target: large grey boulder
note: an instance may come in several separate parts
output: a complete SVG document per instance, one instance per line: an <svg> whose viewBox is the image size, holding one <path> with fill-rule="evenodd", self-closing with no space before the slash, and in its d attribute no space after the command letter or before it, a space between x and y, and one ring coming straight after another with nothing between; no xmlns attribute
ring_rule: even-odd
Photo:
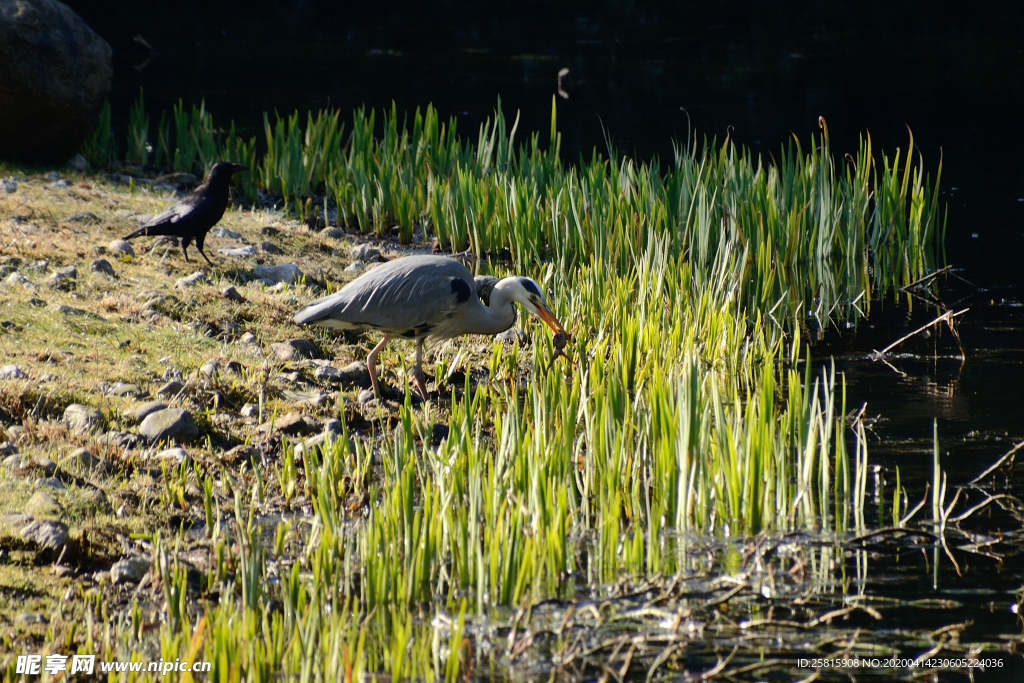
<svg viewBox="0 0 1024 683"><path fill-rule="evenodd" d="M35 163L64 163L78 151L86 137L95 128L112 80L111 48L68 6L55 0L0 0L0 131L0 158Z"/></svg>
<svg viewBox="0 0 1024 683"><path fill-rule="evenodd" d="M138 433L155 443L167 439L174 439L178 441L190 441L199 435L199 429L190 413L182 409L164 409L151 413L144 419L139 428Z"/></svg>

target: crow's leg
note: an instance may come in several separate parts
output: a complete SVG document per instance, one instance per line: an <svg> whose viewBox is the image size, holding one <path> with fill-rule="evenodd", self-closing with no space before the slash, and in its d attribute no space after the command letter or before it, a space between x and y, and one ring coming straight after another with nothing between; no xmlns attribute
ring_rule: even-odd
<svg viewBox="0 0 1024 683"><path fill-rule="evenodd" d="M183 237L181 240L181 248L183 252L186 262L190 262L187 252L187 248L190 241L188 238Z"/></svg>
<svg viewBox="0 0 1024 683"><path fill-rule="evenodd" d="M377 397L381 396L380 388L376 370L376 359L380 352L391 338L386 335L381 342L377 345L371 351L367 357L367 367L370 375L374 393Z"/></svg>
<svg viewBox="0 0 1024 683"><path fill-rule="evenodd" d="M199 252L211 267L214 265L206 255L203 248L204 244L204 236L200 236L195 239L197 249Z"/></svg>
<svg viewBox="0 0 1024 683"><path fill-rule="evenodd" d="M414 381L424 401L428 400L427 390L426 389L422 367L423 349L424 339L418 339L416 347L416 359L414 375Z"/></svg>

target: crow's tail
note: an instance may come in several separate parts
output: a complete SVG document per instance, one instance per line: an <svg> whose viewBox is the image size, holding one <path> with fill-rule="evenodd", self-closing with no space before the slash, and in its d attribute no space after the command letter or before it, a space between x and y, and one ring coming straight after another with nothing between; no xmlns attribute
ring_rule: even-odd
<svg viewBox="0 0 1024 683"><path fill-rule="evenodd" d="M129 240L141 236L156 236L165 235L178 236L176 230L177 226L167 223L150 226L144 226L137 229L126 236L122 239Z"/></svg>

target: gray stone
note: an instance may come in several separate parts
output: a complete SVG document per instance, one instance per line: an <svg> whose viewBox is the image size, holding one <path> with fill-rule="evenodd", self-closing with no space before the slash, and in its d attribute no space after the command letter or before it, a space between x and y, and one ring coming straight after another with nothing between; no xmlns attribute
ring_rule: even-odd
<svg viewBox="0 0 1024 683"><path fill-rule="evenodd" d="M66 490L66 486L61 479L51 476L39 480L38 484L41 487L53 490L61 491Z"/></svg>
<svg viewBox="0 0 1024 683"><path fill-rule="evenodd" d="M229 286L221 290L221 294L227 299L238 303L245 302L245 298L240 294L234 286Z"/></svg>
<svg viewBox="0 0 1024 683"><path fill-rule="evenodd" d="M3 191L7 193L12 193L16 191L18 186L17 182L7 179L0 179L0 191Z"/></svg>
<svg viewBox="0 0 1024 683"><path fill-rule="evenodd" d="M281 264L283 265L271 266L258 265L254 268L253 272L257 280L269 286L272 286L279 283L293 284L303 276L302 272L296 264Z"/></svg>
<svg viewBox="0 0 1024 683"><path fill-rule="evenodd" d="M257 249L251 245L247 245L242 247L226 248L219 248L218 253L224 256L239 258L247 258L257 256Z"/></svg>
<svg viewBox="0 0 1024 683"><path fill-rule="evenodd" d="M95 470L110 471L110 464L104 459L97 457L84 447L81 447L71 452L66 461L78 469L88 471Z"/></svg>
<svg viewBox="0 0 1024 683"><path fill-rule="evenodd" d="M149 401L138 406L133 414L134 418L138 421L142 421L149 415L155 412L166 409L167 405L160 401Z"/></svg>
<svg viewBox="0 0 1024 683"><path fill-rule="evenodd" d="M368 389L363 389L358 395L357 399L359 403L363 404L367 404L375 400L375 396L373 391Z"/></svg>
<svg viewBox="0 0 1024 683"><path fill-rule="evenodd" d="M83 404L71 404L65 410L63 416L63 420L69 428L75 431L101 431L105 426L106 422L104 417L100 411Z"/></svg>
<svg viewBox="0 0 1024 683"><path fill-rule="evenodd" d="M110 262L105 259L97 258L92 261L90 265L90 272L99 273L113 277L117 276Z"/></svg>
<svg viewBox="0 0 1024 683"><path fill-rule="evenodd" d="M0 139L0 157L34 163L64 163L77 152L86 138L95 128L110 87L113 74L110 45L100 37L68 6L55 0L0 0L0 81L4 86L0 93L0 129L5 133Z"/></svg>
<svg viewBox="0 0 1024 683"><path fill-rule="evenodd" d="M302 378L302 374L296 371L284 372L279 373L272 378L272 381L277 384L287 386L296 386Z"/></svg>
<svg viewBox="0 0 1024 683"><path fill-rule="evenodd" d="M184 388L184 384L182 382L175 380L170 380L159 389L157 391L157 396L173 396L178 394Z"/></svg>
<svg viewBox="0 0 1024 683"><path fill-rule="evenodd" d="M206 282L208 279L204 271L198 271L196 272L178 279L175 286L179 289L184 289L192 287L202 282Z"/></svg>
<svg viewBox="0 0 1024 683"><path fill-rule="evenodd" d="M218 362L210 360L204 363L200 366L199 371L200 375L208 379L214 378L218 370Z"/></svg>
<svg viewBox="0 0 1024 683"><path fill-rule="evenodd" d="M328 394L317 391L300 391L285 389L281 391L281 396L286 400L301 405L316 407L326 402L330 397Z"/></svg>
<svg viewBox="0 0 1024 683"><path fill-rule="evenodd" d="M342 385L347 388L354 386L365 388L371 386L371 380L366 364L360 361L356 361L340 369L329 366L319 366L313 375L318 379Z"/></svg>
<svg viewBox="0 0 1024 683"><path fill-rule="evenodd" d="M57 468L55 463L48 457L41 455L37 455L32 458L32 465L43 470L48 477L52 477L55 473Z"/></svg>
<svg viewBox="0 0 1024 683"><path fill-rule="evenodd" d="M316 348L310 341L302 338L293 338L282 342L271 344L271 350L280 360L285 361L297 360L303 358L316 358L318 355Z"/></svg>
<svg viewBox="0 0 1024 683"><path fill-rule="evenodd" d="M50 185L50 189L65 189L72 186L71 181L66 179L60 179Z"/></svg>
<svg viewBox="0 0 1024 683"><path fill-rule="evenodd" d="M58 551L65 545L68 537L68 527L61 522L45 520L33 520L21 529L17 534L23 539L34 544L43 550Z"/></svg>
<svg viewBox="0 0 1024 683"><path fill-rule="evenodd" d="M345 232L338 228L328 228L320 232L320 236L338 240L345 238Z"/></svg>
<svg viewBox="0 0 1024 683"><path fill-rule="evenodd" d="M60 518L64 513L64 509L51 495L44 491L40 490L35 492L25 505L24 512L29 515L35 517L53 517Z"/></svg>
<svg viewBox="0 0 1024 683"><path fill-rule="evenodd" d="M99 223L100 220L94 213L86 211L73 214L64 219L68 222L78 222Z"/></svg>
<svg viewBox="0 0 1024 683"><path fill-rule="evenodd" d="M147 395L148 393L136 384L120 382L118 382L108 387L105 393L108 395L126 397L126 396L139 398Z"/></svg>
<svg viewBox="0 0 1024 683"><path fill-rule="evenodd" d="M280 230L274 227L270 226L264 226L259 229L259 233L262 235L272 236L280 233Z"/></svg>
<svg viewBox="0 0 1024 683"><path fill-rule="evenodd" d="M123 255L131 257L135 257L135 252L132 246L129 242L122 239L116 239L109 244L107 248L111 253Z"/></svg>
<svg viewBox="0 0 1024 683"><path fill-rule="evenodd" d="M238 339L239 343L246 344L258 344L258 340L255 334L251 332L246 332Z"/></svg>
<svg viewBox="0 0 1024 683"><path fill-rule="evenodd" d="M361 244L352 249L352 257L357 260L367 262L379 261L381 253L379 249L368 244Z"/></svg>
<svg viewBox="0 0 1024 683"><path fill-rule="evenodd" d="M29 457L19 454L13 454L5 457L2 462L4 469L9 470L24 470L31 466L32 462Z"/></svg>
<svg viewBox="0 0 1024 683"><path fill-rule="evenodd" d="M30 626L46 624L48 623L47 618L41 614L29 612L20 612L15 618L15 623L21 626L32 627Z"/></svg>
<svg viewBox="0 0 1024 683"><path fill-rule="evenodd" d="M315 433L320 431L321 427L318 421L308 416L295 413L290 413L276 419L273 426L275 431L290 435L306 435Z"/></svg>
<svg viewBox="0 0 1024 683"><path fill-rule="evenodd" d="M176 447L163 450L151 456L147 459L151 461L155 461L162 464L166 464L169 467L178 467L184 463L191 461L186 451L180 447Z"/></svg>
<svg viewBox="0 0 1024 683"><path fill-rule="evenodd" d="M111 430L96 438L97 442L118 448L133 448L139 445L143 442L142 438L135 434Z"/></svg>
<svg viewBox="0 0 1024 683"><path fill-rule="evenodd" d="M120 560L110 567L110 577L113 584L130 583L139 583L145 576L150 569L151 563L148 559L141 557L128 557Z"/></svg>
<svg viewBox="0 0 1024 683"><path fill-rule="evenodd" d="M209 232L212 236L223 237L233 239L241 239L242 235L239 233L223 227L219 226L214 228Z"/></svg>
<svg viewBox="0 0 1024 683"><path fill-rule="evenodd" d="M0 380L22 379L28 377L20 368L20 367L14 364L8 364L0 368Z"/></svg>
<svg viewBox="0 0 1024 683"><path fill-rule="evenodd" d="M246 403L241 407L240 414L244 417L252 417L258 415L258 407L254 404L250 403Z"/></svg>
<svg viewBox="0 0 1024 683"><path fill-rule="evenodd" d="M344 272L354 273L360 271L364 268L364 264L360 261L354 261L344 268Z"/></svg>
<svg viewBox="0 0 1024 683"><path fill-rule="evenodd" d="M35 289L35 284L20 272L13 272L4 280L9 284L15 285L27 289Z"/></svg>
<svg viewBox="0 0 1024 683"><path fill-rule="evenodd" d="M329 418L323 424L323 428L325 433L341 434L343 431L343 426L341 420L334 418Z"/></svg>
<svg viewBox="0 0 1024 683"><path fill-rule="evenodd" d="M72 171L82 172L88 169L88 162L82 154L76 154L67 164Z"/></svg>
<svg viewBox="0 0 1024 683"><path fill-rule="evenodd" d="M268 254L280 254L284 252L276 245L272 242L264 241L259 246L262 251Z"/></svg>
<svg viewBox="0 0 1024 683"><path fill-rule="evenodd" d="M44 174L43 177L46 180L53 182L61 179L61 174L57 171L51 171Z"/></svg>
<svg viewBox="0 0 1024 683"><path fill-rule="evenodd" d="M180 441L189 441L199 436L199 428L188 411L181 409L165 409L148 414L139 427L139 434L154 442L169 439L174 439Z"/></svg>
<svg viewBox="0 0 1024 683"><path fill-rule="evenodd" d="M517 327L513 327L495 336L496 340L508 343L525 343L528 339L528 337L524 331Z"/></svg>

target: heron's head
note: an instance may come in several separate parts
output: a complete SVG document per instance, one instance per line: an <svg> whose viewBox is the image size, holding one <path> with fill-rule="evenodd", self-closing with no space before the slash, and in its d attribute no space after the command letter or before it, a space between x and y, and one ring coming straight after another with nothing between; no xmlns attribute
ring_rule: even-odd
<svg viewBox="0 0 1024 683"><path fill-rule="evenodd" d="M510 288L511 300L516 301L523 305L528 312L538 317L555 332L565 334L565 330L548 306L542 289L538 283L528 277L513 277L505 279L512 282Z"/></svg>

